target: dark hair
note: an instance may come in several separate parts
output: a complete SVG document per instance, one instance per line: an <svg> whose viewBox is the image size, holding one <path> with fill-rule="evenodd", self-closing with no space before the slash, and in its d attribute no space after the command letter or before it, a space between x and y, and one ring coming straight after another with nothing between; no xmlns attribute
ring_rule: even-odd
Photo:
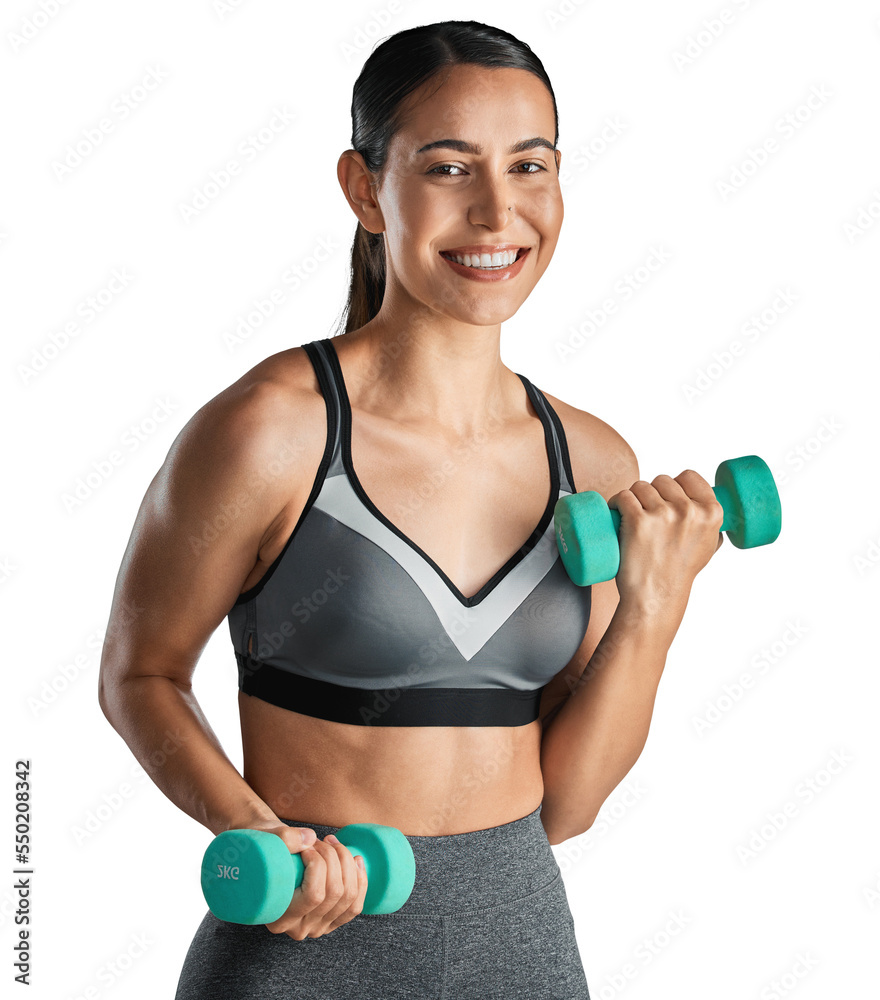
<svg viewBox="0 0 880 1000"><path fill-rule="evenodd" d="M368 57L353 87L351 148L360 153L371 173L379 174L386 163L389 144L403 123L400 113L402 103L410 94L445 68L463 64L471 64L494 68L518 68L534 73L546 86L552 97L555 123L554 148L558 141L558 114L554 92L542 63L527 44L506 31L480 22L449 20L405 29L383 40ZM379 312L384 295L386 274L384 234L368 232L358 221L351 252L351 279L348 298L339 325L347 333L366 324Z"/></svg>

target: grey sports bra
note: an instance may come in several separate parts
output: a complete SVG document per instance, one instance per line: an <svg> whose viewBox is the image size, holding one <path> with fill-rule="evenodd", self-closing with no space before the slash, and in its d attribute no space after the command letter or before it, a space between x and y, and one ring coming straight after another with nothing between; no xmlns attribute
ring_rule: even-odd
<svg viewBox="0 0 880 1000"><path fill-rule="evenodd" d="M375 507L354 473L351 456L351 408L334 344L330 338L303 345L314 367L326 405L328 431L324 453L303 512L283 548L261 579L238 597L227 615L242 692L294 712L347 724L383 726L521 726L537 719L542 687L569 662L583 639L590 615L591 587L579 588L569 578L559 557L552 515L558 497L575 492L564 428L544 395L524 375L519 376L543 424L551 478L550 494L542 518L527 541L474 596L465 597L437 564Z"/></svg>

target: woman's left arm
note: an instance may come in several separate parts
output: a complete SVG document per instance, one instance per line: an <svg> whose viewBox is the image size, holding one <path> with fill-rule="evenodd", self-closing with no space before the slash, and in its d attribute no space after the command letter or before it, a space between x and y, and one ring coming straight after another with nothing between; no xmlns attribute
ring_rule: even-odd
<svg viewBox="0 0 880 1000"><path fill-rule="evenodd" d="M621 513L621 565L616 579L593 585L591 618L584 640L571 662L545 687L540 710L542 726L540 761L544 785L541 819L551 845L584 833L591 826L605 800L637 761L647 740L656 694L669 649L685 612L694 577L720 545L721 509L708 483L690 469L678 477L658 476L651 485L639 478L637 457L627 443L612 427L583 412L568 407L566 425L575 480L582 488L597 489Z"/></svg>
<svg viewBox="0 0 880 1000"><path fill-rule="evenodd" d="M684 612L685 604L679 599L657 607L640 607L619 602L607 628L579 678L570 680L571 692L544 717L541 744L541 767L544 784L541 818L551 844L557 844L588 830L605 800L637 761L647 739L656 694L668 651Z"/></svg>

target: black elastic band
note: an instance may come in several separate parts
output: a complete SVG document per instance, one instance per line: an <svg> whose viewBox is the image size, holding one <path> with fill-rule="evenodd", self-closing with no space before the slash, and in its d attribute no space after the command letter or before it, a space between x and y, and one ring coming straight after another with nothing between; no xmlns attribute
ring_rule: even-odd
<svg viewBox="0 0 880 1000"><path fill-rule="evenodd" d="M539 705L543 687L522 691L506 689L389 687L385 689L363 689L305 677L260 661L236 651L240 691L280 707L306 715L351 725L395 726L523 726L539 718Z"/></svg>

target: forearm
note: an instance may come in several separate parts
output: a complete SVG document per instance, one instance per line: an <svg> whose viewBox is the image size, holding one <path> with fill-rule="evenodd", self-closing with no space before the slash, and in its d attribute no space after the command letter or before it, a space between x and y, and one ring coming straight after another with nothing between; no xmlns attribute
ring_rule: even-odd
<svg viewBox="0 0 880 1000"><path fill-rule="evenodd" d="M145 771L162 792L183 811L216 834L226 829L244 827L252 820L273 819L276 815L245 781L224 752L190 688L183 688L167 677L156 675L129 678L101 691L100 702L106 718L125 741Z"/></svg>
<svg viewBox="0 0 880 1000"><path fill-rule="evenodd" d="M584 832L591 825L604 801L636 762L647 740L656 694L670 645L683 615L687 598L652 610L619 604L604 634L576 685L555 716L549 717L542 734L541 765L544 783L542 821L554 844Z"/></svg>

